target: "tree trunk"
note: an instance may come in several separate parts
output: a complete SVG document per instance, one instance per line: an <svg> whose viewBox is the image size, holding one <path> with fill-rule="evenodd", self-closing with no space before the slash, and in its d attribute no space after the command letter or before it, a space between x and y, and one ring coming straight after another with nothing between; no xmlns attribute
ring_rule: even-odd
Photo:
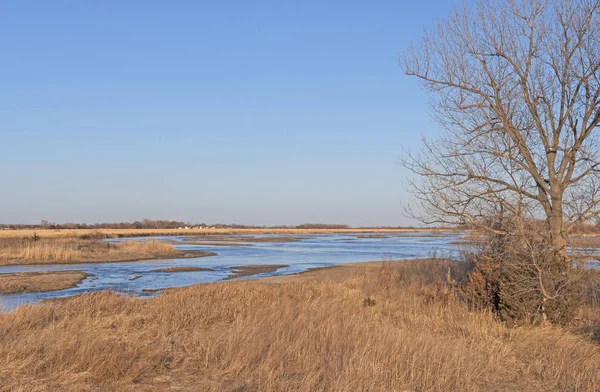
<svg viewBox="0 0 600 392"><path fill-rule="evenodd" d="M547 220L549 225L551 246L558 257L568 265L567 248L567 243L564 231L562 204L562 199L557 197L552 199L552 211Z"/></svg>

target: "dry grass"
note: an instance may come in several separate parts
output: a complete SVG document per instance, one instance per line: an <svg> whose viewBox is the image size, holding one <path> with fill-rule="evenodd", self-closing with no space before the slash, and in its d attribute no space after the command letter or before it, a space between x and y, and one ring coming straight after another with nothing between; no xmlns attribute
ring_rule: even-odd
<svg viewBox="0 0 600 392"><path fill-rule="evenodd" d="M81 271L53 271L51 272L34 272L12 273L6 273L0 274L0 294L5 294L29 292L40 292L62 290L74 287L90 275Z"/></svg>
<svg viewBox="0 0 600 392"><path fill-rule="evenodd" d="M178 251L170 244L154 240L142 241L130 241L114 244L103 242L96 239L64 238L42 238L38 240L15 238L0 238L0 265L29 264L60 264L98 262L108 262L129 261L146 259L183 257L190 253L195 257L213 255L203 252Z"/></svg>
<svg viewBox="0 0 600 392"><path fill-rule="evenodd" d="M572 324L574 330L581 334L586 335L592 340L600 344L600 269L589 269L587 275L583 277L584 282L584 287L588 287L588 293L585 295L583 303L579 310L578 315Z"/></svg>
<svg viewBox="0 0 600 392"><path fill-rule="evenodd" d="M385 233L438 232L457 231L450 229L419 229L415 228L405 229L296 229L276 229L263 228L259 229L191 229L187 230L173 229L75 229L53 230L48 229L36 230L31 229L17 230L0 230L0 238L15 238L30 237L35 233L43 238L58 237L63 237L101 236L113 238L122 237L138 237L164 235L197 235L250 234L316 234L339 233Z"/></svg>
<svg viewBox="0 0 600 392"><path fill-rule="evenodd" d="M524 327L509 329L498 323L490 313L469 311L443 283L446 266L432 263L416 267L410 263L347 266L317 271L285 280L243 281L201 285L165 291L161 297L147 300L133 299L106 292L91 294L34 306L24 306L13 312L0 315L0 383L8 391L290 391L477 391L481 390L502 391L594 391L600 389L600 346L559 327Z"/></svg>
<svg viewBox="0 0 600 392"><path fill-rule="evenodd" d="M600 248L600 235L596 234L589 234L587 235L577 235L569 237L569 245L574 247L595 248Z"/></svg>

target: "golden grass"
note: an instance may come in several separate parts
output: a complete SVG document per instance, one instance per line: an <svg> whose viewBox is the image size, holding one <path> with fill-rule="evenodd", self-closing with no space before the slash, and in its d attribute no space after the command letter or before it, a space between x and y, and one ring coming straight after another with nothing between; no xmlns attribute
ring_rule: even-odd
<svg viewBox="0 0 600 392"><path fill-rule="evenodd" d="M507 329L488 312L470 312L444 284L426 278L427 269L414 269L414 263L356 265L318 271L284 280L244 281L199 285L181 289L166 290L162 296L147 300L133 299L106 292L90 294L33 306L26 306L0 316L0 384L9 391L308 391L538 391L542 390L593 391L600 389L600 346L559 327L524 327ZM442 280L444 268L430 267Z"/></svg>
<svg viewBox="0 0 600 392"><path fill-rule="evenodd" d="M46 229L0 230L0 238L13 238L30 237L35 233L43 238L60 237L70 237L93 236L101 235L112 238L121 237L131 237L165 235L204 235L217 234L221 235L226 234L315 234L338 233L369 233L392 232L397 233L420 232L439 232L454 231L451 229L421 229L417 228L397 229L289 229L278 229L260 228L258 229L191 229L187 230L173 229L68 229L56 230Z"/></svg>
<svg viewBox="0 0 600 392"><path fill-rule="evenodd" d="M596 234L594 235L589 234L585 235L574 235L569 238L569 245L571 246L589 248L600 248L600 235Z"/></svg>
<svg viewBox="0 0 600 392"><path fill-rule="evenodd" d="M62 290L74 287L90 275L81 271L53 271L49 272L36 272L6 273L0 274L0 294L5 294L29 292L40 292Z"/></svg>
<svg viewBox="0 0 600 392"><path fill-rule="evenodd" d="M107 243L94 239L64 238L42 238L36 242L29 239L0 239L0 265L27 264L54 264L127 261L144 259L182 257L191 252L178 251L170 244L154 240L140 241L130 241L114 244ZM193 256L198 257L209 254L195 252Z"/></svg>

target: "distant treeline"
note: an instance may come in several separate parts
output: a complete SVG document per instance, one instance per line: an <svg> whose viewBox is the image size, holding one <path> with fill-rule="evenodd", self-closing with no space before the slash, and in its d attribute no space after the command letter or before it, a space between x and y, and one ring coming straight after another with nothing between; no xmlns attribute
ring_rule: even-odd
<svg viewBox="0 0 600 392"><path fill-rule="evenodd" d="M354 228L348 225L343 224L305 223L297 225L259 226L254 225L232 224L215 223L211 224L203 223L194 223L178 221L143 219L142 221L105 223L54 223L43 220L38 224L0 224L0 229L52 229L56 230L67 229L177 229L190 228L241 229L320 229L339 230ZM600 233L600 220L595 224L583 223L575 225L571 231L571 234L591 234ZM362 226L363 229L389 230L398 229L415 229L415 226ZM460 230L477 230L477 227L471 227L467 225L464 225L453 228Z"/></svg>
<svg viewBox="0 0 600 392"><path fill-rule="evenodd" d="M298 225L259 226L236 224L229 224L217 223L213 224L201 223L194 223L178 221L143 219L142 221L126 222L117 222L95 223L91 224L85 223L54 223L43 220L38 224L0 224L0 229L52 229L56 230L65 229L168 229L191 228L203 228L258 229L270 228L277 229L348 229L352 226L341 224L306 223ZM381 229L406 229L415 227L399 226L364 227L366 228Z"/></svg>
<svg viewBox="0 0 600 392"><path fill-rule="evenodd" d="M121 222L109 223L111 222L89 224L87 223L55 223L42 220L40 224L0 224L0 228L21 229L110 229L166 229L173 228L207 226L206 224L192 225L188 222L177 221L157 220L145 219L141 221L127 222Z"/></svg>

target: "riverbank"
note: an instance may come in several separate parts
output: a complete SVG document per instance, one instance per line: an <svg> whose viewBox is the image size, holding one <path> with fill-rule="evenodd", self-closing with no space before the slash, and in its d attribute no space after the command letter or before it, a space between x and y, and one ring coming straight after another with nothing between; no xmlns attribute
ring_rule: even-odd
<svg viewBox="0 0 600 392"><path fill-rule="evenodd" d="M154 240L140 241L128 241L117 243L104 242L96 238L91 239L74 237L60 238L24 237L26 238L0 238L0 266L15 265L77 264L84 263L104 263L160 259L172 259L176 258L212 256L216 253L196 250L184 251L178 250L171 244Z"/></svg>
<svg viewBox="0 0 600 392"><path fill-rule="evenodd" d="M73 271L69 270L67 271L20 272L16 273L0 273L0 294L31 293L35 293L64 290L75 287L86 278L94 275L81 271ZM230 272L226 279L236 279L248 277L260 274L274 272L281 268L287 267L287 265L247 265L243 266L234 266L229 268ZM211 268L188 266L173 266L153 270L150 272L161 273L175 273L198 272L215 271ZM129 278L129 281L133 281L143 277L140 275L136 275Z"/></svg>
<svg viewBox="0 0 600 392"><path fill-rule="evenodd" d="M232 281L165 290L160 297L142 300L107 292L93 293L21 308L0 315L0 363L0 384L9 390L113 391L176 390L180 391L263 390L331 391L378 390L569 390L594 391L600 387L600 348L590 337L556 326L507 328L487 312L470 311L446 284L448 263L437 260L407 262L360 263L315 270L303 274L248 281Z"/></svg>

